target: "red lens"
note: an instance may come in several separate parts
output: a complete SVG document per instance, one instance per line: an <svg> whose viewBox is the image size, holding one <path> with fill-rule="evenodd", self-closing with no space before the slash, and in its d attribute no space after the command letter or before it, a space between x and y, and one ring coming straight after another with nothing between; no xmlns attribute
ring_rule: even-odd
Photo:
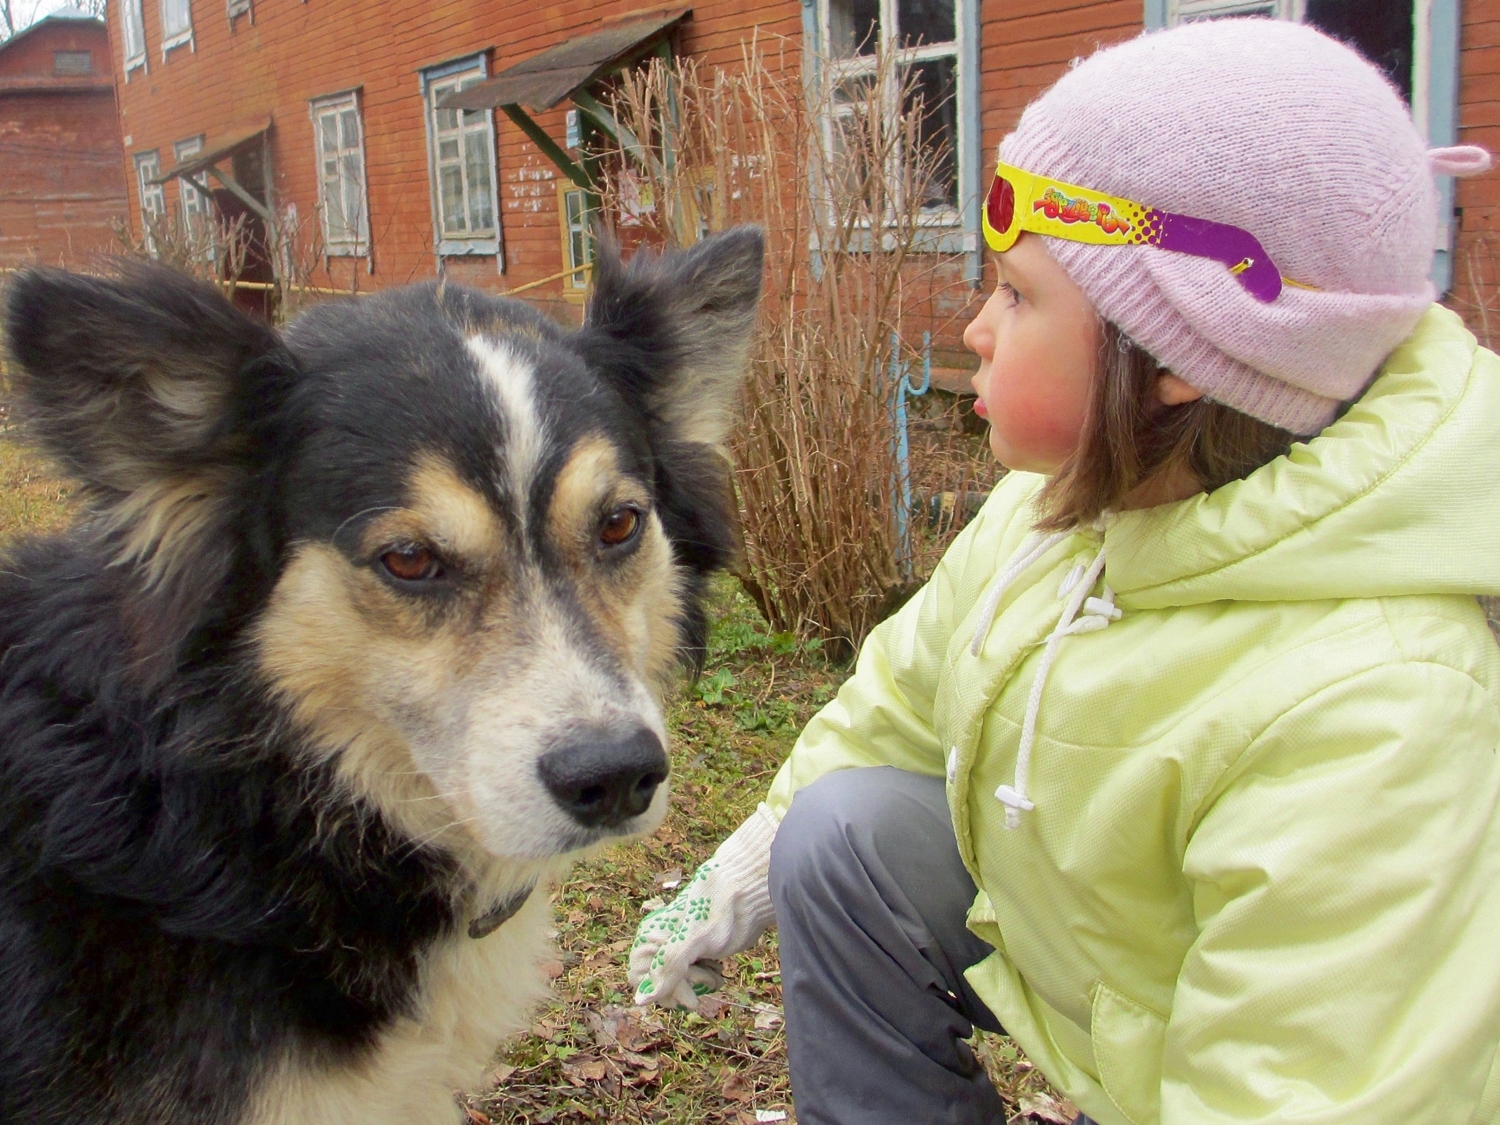
<svg viewBox="0 0 1500 1125"><path fill-rule="evenodd" d="M1008 232L1014 217L1015 194L1012 185L998 173L993 182L986 201L987 218L990 226L996 233L1002 235Z"/></svg>

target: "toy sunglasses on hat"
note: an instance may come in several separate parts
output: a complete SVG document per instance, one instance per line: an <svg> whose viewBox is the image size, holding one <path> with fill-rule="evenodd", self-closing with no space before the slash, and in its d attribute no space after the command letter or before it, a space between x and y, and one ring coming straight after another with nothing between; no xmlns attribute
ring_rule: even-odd
<svg viewBox="0 0 1500 1125"><path fill-rule="evenodd" d="M1265 303L1277 299L1284 284L1307 289L1315 288L1283 277L1257 239L1243 228L1165 211L999 163L981 217L986 243L998 253L1010 249L1023 230L1068 240L1099 245L1145 245L1223 262L1251 296Z"/></svg>

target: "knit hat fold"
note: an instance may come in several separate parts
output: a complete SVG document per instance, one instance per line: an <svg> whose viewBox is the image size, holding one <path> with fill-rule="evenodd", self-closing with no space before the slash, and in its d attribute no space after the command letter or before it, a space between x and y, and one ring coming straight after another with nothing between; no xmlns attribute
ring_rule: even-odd
<svg viewBox="0 0 1500 1125"><path fill-rule="evenodd" d="M1003 162L1165 210L1243 227L1259 240L1284 277L1311 289L1288 284L1273 302L1257 301L1219 262L1149 246L1096 246L1047 237L1046 246L1100 312L1182 379L1220 402L1299 434L1314 434L1335 417L1341 402L1358 395L1390 350L1408 335L1436 295L1429 277L1438 228L1434 169L1460 174L1489 166L1487 153L1467 145L1429 153L1403 101L1378 71L1355 52L1308 26L1265 18L1197 22L1138 37L1085 59L1027 108L1015 132L1001 144Z"/></svg>

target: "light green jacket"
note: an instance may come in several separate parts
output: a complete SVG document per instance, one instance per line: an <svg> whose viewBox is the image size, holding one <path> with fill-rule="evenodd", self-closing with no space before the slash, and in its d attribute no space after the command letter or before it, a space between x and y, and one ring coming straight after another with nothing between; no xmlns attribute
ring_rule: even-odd
<svg viewBox="0 0 1500 1125"><path fill-rule="evenodd" d="M980 890L967 921L997 951L966 974L980 996L1048 1078L1102 1125L1209 1125L1241 1121L1382 1124L1500 1122L1500 656L1473 595L1500 592L1500 358L1478 347L1455 314L1434 306L1357 405L1323 433L1242 481L1179 503L1121 515L1103 535L1083 530L1051 549L1009 587L977 658L969 650L986 590L1026 536L1037 476L1008 476L917 597L867 639L852 679L808 726L771 788L770 808L783 815L797 788L834 769L881 764L944 775L961 855ZM1061 579L1102 545L1121 617L1102 630L1063 638L1040 699L1026 811L1010 832L994 790L1013 781L1021 730L1044 639L1059 621Z"/></svg>

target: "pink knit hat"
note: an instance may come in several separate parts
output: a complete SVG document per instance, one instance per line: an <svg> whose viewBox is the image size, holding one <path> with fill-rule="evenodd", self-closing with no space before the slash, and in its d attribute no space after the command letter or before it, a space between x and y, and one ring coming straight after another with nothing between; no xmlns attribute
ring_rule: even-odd
<svg viewBox="0 0 1500 1125"><path fill-rule="evenodd" d="M1351 49L1307 26L1265 18L1197 22L1142 36L1092 55L1031 104L999 150L1004 163L1163 209L1243 227L1258 239L1284 276L1317 289L1286 288L1269 304L1257 300L1218 262L1147 246L1103 247L1047 237L1046 246L1099 311L1174 373L1215 400L1298 434L1314 434L1332 420L1341 402L1357 395L1389 352L1408 335L1436 295L1428 277L1437 234L1437 196L1426 147L1401 99L1378 71ZM1480 149L1435 152L1441 171L1480 171L1489 161Z"/></svg>

